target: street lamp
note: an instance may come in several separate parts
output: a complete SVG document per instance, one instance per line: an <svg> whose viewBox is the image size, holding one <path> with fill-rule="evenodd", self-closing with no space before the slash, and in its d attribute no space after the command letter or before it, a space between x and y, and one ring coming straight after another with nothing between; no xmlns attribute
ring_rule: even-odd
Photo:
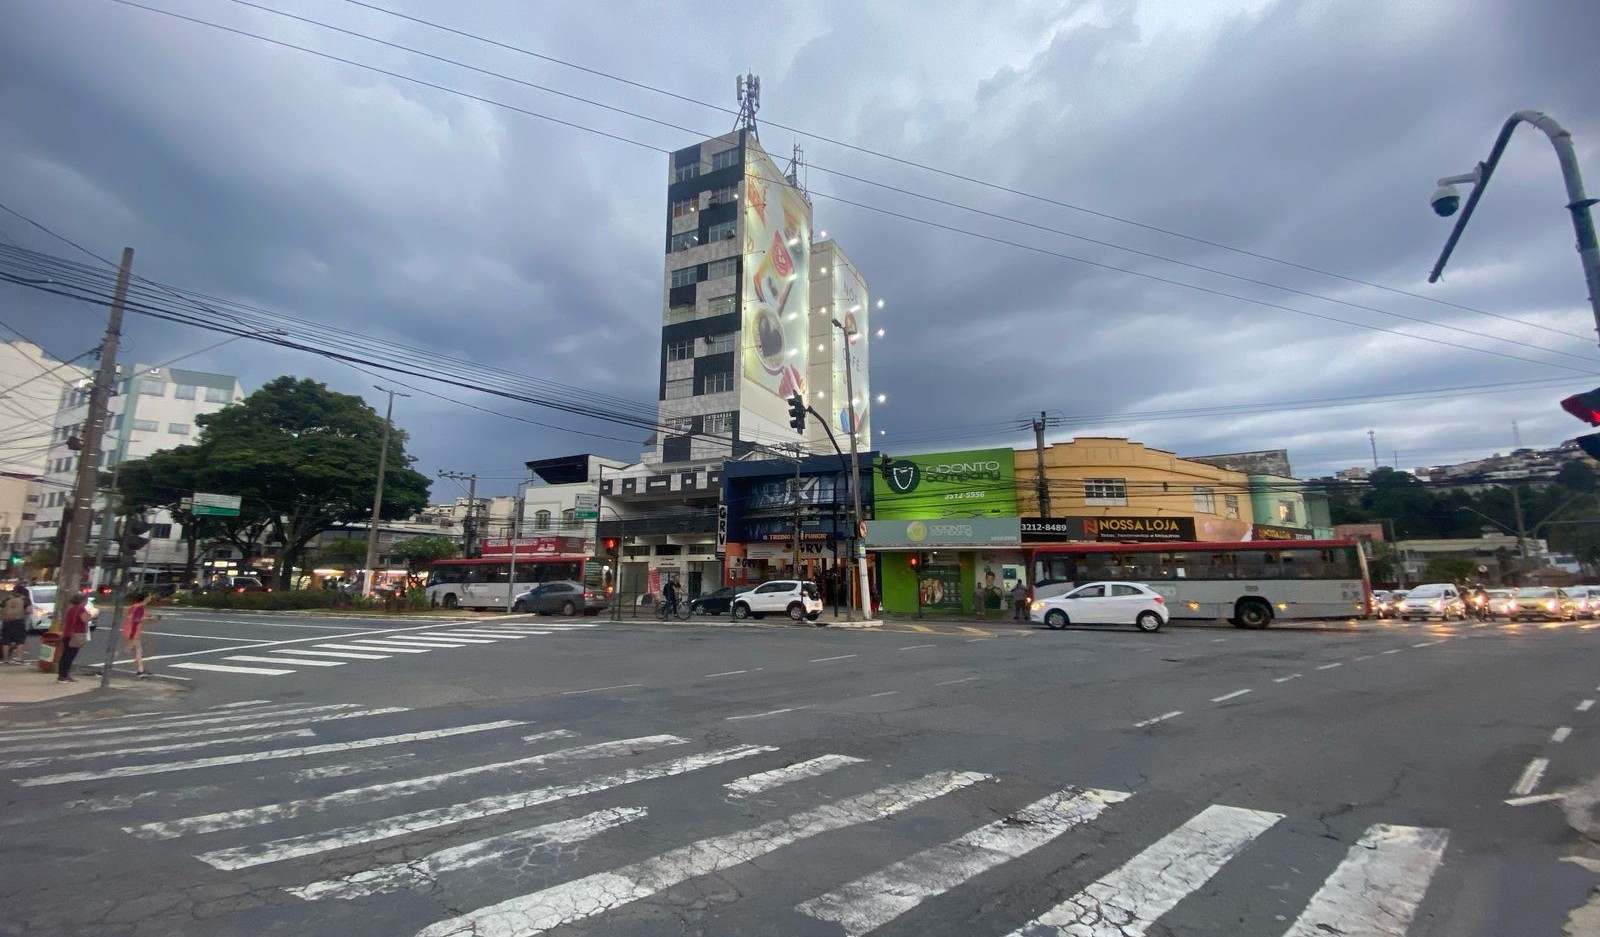
<svg viewBox="0 0 1600 937"><path fill-rule="evenodd" d="M1495 141L1488 159L1467 173L1441 178L1431 201L1434 211L1442 217L1453 215L1461 203L1457 185L1466 184L1473 187L1464 207L1428 279L1431 284L1438 281L1446 264L1492 175L1517 124L1526 122L1544 132L1550 139L1560 163L1569 200L1567 207L1571 214L1576 237L1576 246L1583 269L1597 330L1600 331L1600 250L1590 210L1597 200L1588 198L1585 193L1570 133L1549 116L1537 111L1518 111L1507 120Z"/></svg>
<svg viewBox="0 0 1600 937"><path fill-rule="evenodd" d="M857 426L855 396L853 388L853 368L851 356L851 340L853 333L838 319L831 319L831 324L839 330L842 336L845 353L846 372L850 439L851 488L853 501L853 512L856 523L856 557L860 606L864 620L871 620L870 585L865 554L865 544L859 538L864 537L864 525L861 499L858 448L859 431Z"/></svg>

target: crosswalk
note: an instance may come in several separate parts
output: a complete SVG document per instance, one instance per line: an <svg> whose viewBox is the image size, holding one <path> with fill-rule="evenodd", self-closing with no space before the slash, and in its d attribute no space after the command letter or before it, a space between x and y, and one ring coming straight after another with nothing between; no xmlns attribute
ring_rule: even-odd
<svg viewBox="0 0 1600 937"><path fill-rule="evenodd" d="M459 627L442 626L428 631L412 630L377 633L319 641L298 641L281 646L240 648L241 653L223 653L205 660L188 660L171 663L168 668L178 671L274 677L288 676L306 670L317 671L361 662L380 661L443 650L474 647L568 632L578 632L599 627L599 622L556 621L552 622L496 622L485 624L475 622Z"/></svg>
<svg viewBox="0 0 1600 937"><path fill-rule="evenodd" d="M463 718L445 725L405 708L252 700L190 713L118 718L74 730L22 729L0 733L0 772L16 798L38 788L43 801L6 824L8 837L34 827L46 842L69 815L111 837L110 853L137 857L146 848L184 865L195 887L270 889L286 907L314 909L324 933L360 918L384 931L430 937L527 937L586 922L594 933L626 930L621 921L666 902L683 915L682 897L668 894L693 882L736 881L759 895L760 920L739 926L740 903L718 909L719 932L1115 937L1184 932L1194 908L1223 899L1224 882L1258 877L1271 867L1294 812L1236 804L1171 803L1132 791L1018 777L981 766L903 768L848 751L804 751L721 736L698 741L668 733L598 737L521 718ZM1378 822L1351 843L1298 857L1294 884L1273 884L1274 922L1258 933L1272 937L1406 937L1449 848L1447 830ZM146 923L165 934L216 933L230 928L187 918L178 903L170 920ZM433 917L417 918L417 892L432 895ZM1049 893L1017 884L1056 881Z"/></svg>

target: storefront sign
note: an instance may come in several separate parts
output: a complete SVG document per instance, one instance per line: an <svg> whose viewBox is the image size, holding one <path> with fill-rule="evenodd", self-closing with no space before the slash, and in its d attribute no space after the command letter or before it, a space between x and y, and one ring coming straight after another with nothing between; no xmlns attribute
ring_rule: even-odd
<svg viewBox="0 0 1600 937"><path fill-rule="evenodd" d="M585 551L585 540L581 537L551 536L545 537L519 538L515 540L515 553L519 556L546 555L582 555ZM482 552L483 556L509 556L512 552L512 541L506 538L490 538L483 541Z"/></svg>
<svg viewBox="0 0 1600 937"><path fill-rule="evenodd" d="M867 522L867 545L872 548L913 547L995 547L1016 546L1020 541L1019 520L1015 517L973 517L961 519L953 518L905 520L877 520Z"/></svg>
<svg viewBox="0 0 1600 937"><path fill-rule="evenodd" d="M967 608L961 588L961 567L957 564L929 565L922 570L918 577L917 586L920 597L920 605L924 610L958 612Z"/></svg>
<svg viewBox="0 0 1600 937"><path fill-rule="evenodd" d="M1084 539L1105 542L1153 542L1192 541L1196 540L1194 519L1189 517L1143 516L1128 517L1086 517L1081 519L1084 531Z"/></svg>
<svg viewBox="0 0 1600 937"><path fill-rule="evenodd" d="M1021 542L1045 542L1084 541L1083 517L1021 517L1020 523Z"/></svg>
<svg viewBox="0 0 1600 937"><path fill-rule="evenodd" d="M876 517L905 519L954 518L967 519L1016 517L1016 494L1014 476L1014 451L1008 448L1001 448L908 456L892 460L887 475L880 471L873 476Z"/></svg>
<svg viewBox="0 0 1600 937"><path fill-rule="evenodd" d="M1312 534L1307 530L1270 525L1256 524L1251 528L1252 538L1256 540L1302 540L1313 539Z"/></svg>

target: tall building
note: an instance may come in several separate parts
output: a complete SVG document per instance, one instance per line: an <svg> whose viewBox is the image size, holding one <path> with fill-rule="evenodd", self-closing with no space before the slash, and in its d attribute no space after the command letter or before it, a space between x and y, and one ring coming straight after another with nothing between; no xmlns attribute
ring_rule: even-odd
<svg viewBox="0 0 1600 937"><path fill-rule="evenodd" d="M54 427L53 421L63 390L88 377L87 369L53 360L36 345L23 341L0 343L0 568L9 568L11 557L26 550L44 496L41 481L48 463Z"/></svg>
<svg viewBox="0 0 1600 937"><path fill-rule="evenodd" d="M245 397L235 376L180 369L135 365L131 368L119 367L119 378L109 404L109 419L102 445L101 467L108 470L123 460L142 458L155 452L195 442L197 416L214 412ZM58 541L65 511L75 480L79 454L68 445L68 440L82 435L90 392L88 385L67 387L59 392L43 475L44 498L32 536L34 546ZM172 571L183 567L188 559L181 529L166 511L146 515L153 525L149 545L136 564L150 571ZM95 521L91 528L90 559L98 543L100 513L105 503L97 498Z"/></svg>
<svg viewBox="0 0 1600 937"><path fill-rule="evenodd" d="M790 428L788 398L797 392L839 432L846 430L854 410L864 443L870 398L868 380L867 285L837 244L813 233L811 204L794 176L782 173L747 127L675 152L669 163L659 401L660 433L648 461L673 464L739 458L761 447L803 446L813 451L830 451L825 429L810 417L805 434ZM832 325L835 320L850 330L855 402L847 409L844 376L845 330Z"/></svg>

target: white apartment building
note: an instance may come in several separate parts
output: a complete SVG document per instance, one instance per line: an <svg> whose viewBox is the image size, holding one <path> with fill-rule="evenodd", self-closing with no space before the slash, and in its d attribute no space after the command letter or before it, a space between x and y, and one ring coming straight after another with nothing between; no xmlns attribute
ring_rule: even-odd
<svg viewBox="0 0 1600 937"><path fill-rule="evenodd" d="M159 451L193 443L198 432L194 419L245 398L237 377L194 370L136 365L130 368L119 367L119 379L109 407L109 422L102 445L101 468L110 469L122 461L146 457ZM68 387L60 392L44 468L44 500L40 506L32 540L34 545L52 542L58 537L78 466L78 453L68 447L68 439L81 435L87 415L89 387ZM135 565L147 571L181 571L187 558L181 530L168 512L160 511L146 517L151 521L150 543ZM95 522L91 528L90 557L98 545L99 518L104 498L97 499ZM115 556L114 544L106 553Z"/></svg>
<svg viewBox="0 0 1600 937"><path fill-rule="evenodd" d="M63 391L89 376L88 369L54 360L36 345L23 341L0 343L0 552L0 569L8 566L13 550L23 552L33 534L36 515L44 499L42 481L53 440L54 419Z"/></svg>

